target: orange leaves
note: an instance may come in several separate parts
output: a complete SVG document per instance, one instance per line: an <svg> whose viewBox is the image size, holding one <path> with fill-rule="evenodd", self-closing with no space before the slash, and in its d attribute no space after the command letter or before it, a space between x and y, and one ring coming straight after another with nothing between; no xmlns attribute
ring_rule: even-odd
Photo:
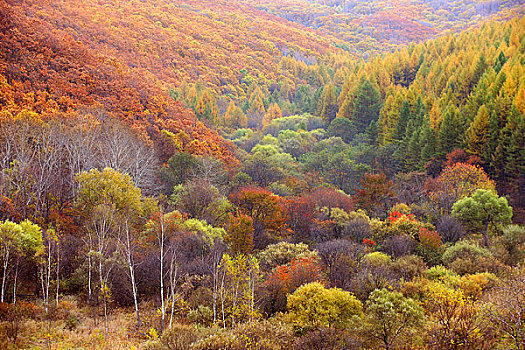
<svg viewBox="0 0 525 350"><path fill-rule="evenodd" d="M239 213L236 217L230 214L227 226L227 233L224 238L230 249L230 250L234 255L239 254L250 254L253 248L253 231L254 231L252 218L246 215Z"/></svg>
<svg viewBox="0 0 525 350"><path fill-rule="evenodd" d="M449 210L455 202L464 197L470 196L478 189L483 189L495 191L495 184L489 177L482 168L478 166L460 162L446 167L435 181L427 183L430 193L431 200L445 210Z"/></svg>
<svg viewBox="0 0 525 350"><path fill-rule="evenodd" d="M231 194L230 199L233 203L237 205L243 213L253 218L255 226L261 229L273 231L273 232L279 234L285 229L286 216L283 208L280 202L280 197L265 189L259 188L244 188Z"/></svg>
<svg viewBox="0 0 525 350"><path fill-rule="evenodd" d="M430 249L439 249L443 245L441 237L441 235L436 231L429 230L429 229L424 227L420 227L419 232L419 241L421 244L423 246Z"/></svg>
<svg viewBox="0 0 525 350"><path fill-rule="evenodd" d="M404 214L398 211L392 211L387 219L389 220L391 224L394 224L401 220L406 220L412 222L414 222L415 221L414 216L413 214Z"/></svg>
<svg viewBox="0 0 525 350"><path fill-rule="evenodd" d="M162 64L155 60L141 66L140 60L152 59L152 53L137 55L145 43L136 39L135 34L143 33L140 26L134 33L127 30L116 37L112 31L121 29L122 21L120 10L105 14L106 9L90 0L77 7L74 2L56 3L54 7L45 5L37 12L46 14L51 21L31 17L32 10L21 10L14 5L8 5L0 9L0 17L8 19L0 24L0 35L3 53L0 59L0 100L5 99L1 106L0 112L6 111L16 116L23 108L47 116L79 109L89 112L91 106L97 105L98 112L124 120L148 141L153 140L161 150L168 153L165 160L171 156L170 147L164 147L160 135L161 129L176 133L184 130L195 141L192 151L200 155L211 155L233 166L238 163L233 156L231 144L202 124L195 122L195 116L170 98L165 91L166 84L175 85L178 81L169 59L160 56ZM77 22L78 26L72 28L62 22L66 19ZM121 3L123 12L134 10L131 4ZM38 2L25 2L24 7L39 6ZM103 14L107 22L97 23L97 17ZM69 27L67 33L62 31L61 27ZM80 39L84 44L77 44Z"/></svg>
<svg viewBox="0 0 525 350"><path fill-rule="evenodd" d="M292 293L296 288L305 283L315 281L323 281L322 270L317 258L312 257L310 258L305 258L293 259L290 264L278 266L272 270L266 281L266 284L275 286L279 285L283 293Z"/></svg>

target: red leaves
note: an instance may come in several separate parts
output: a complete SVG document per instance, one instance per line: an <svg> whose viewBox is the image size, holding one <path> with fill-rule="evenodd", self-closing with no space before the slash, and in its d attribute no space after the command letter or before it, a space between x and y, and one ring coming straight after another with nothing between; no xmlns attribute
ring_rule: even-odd
<svg viewBox="0 0 525 350"><path fill-rule="evenodd" d="M366 246L372 247L376 246L376 242L374 240L365 238L364 240L363 238L363 244Z"/></svg>

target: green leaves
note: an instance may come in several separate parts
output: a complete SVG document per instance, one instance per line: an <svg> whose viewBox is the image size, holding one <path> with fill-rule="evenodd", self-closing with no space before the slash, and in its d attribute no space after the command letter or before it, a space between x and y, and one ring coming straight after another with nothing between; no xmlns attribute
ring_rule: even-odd
<svg viewBox="0 0 525 350"><path fill-rule="evenodd" d="M405 298L401 293L397 292L389 291L385 289L377 289L371 293L366 305L366 319L365 332L373 341L378 340L385 349L390 349L396 341L402 341L405 336L423 326L425 319L423 308L410 298Z"/></svg>
<svg viewBox="0 0 525 350"><path fill-rule="evenodd" d="M499 196L491 190L478 189L471 197L465 197L454 204L452 208L452 215L466 222L471 228L476 229L483 230L483 234L485 239L485 245L488 245L487 231L490 224L496 225L510 223L513 215L512 208L508 204L507 199Z"/></svg>

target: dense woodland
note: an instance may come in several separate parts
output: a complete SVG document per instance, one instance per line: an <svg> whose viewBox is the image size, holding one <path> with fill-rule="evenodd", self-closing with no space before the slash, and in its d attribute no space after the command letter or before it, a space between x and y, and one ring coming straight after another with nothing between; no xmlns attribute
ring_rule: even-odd
<svg viewBox="0 0 525 350"><path fill-rule="evenodd" d="M13 349L506 349L525 349L525 16L519 1L241 1L0 0L0 348Z"/></svg>

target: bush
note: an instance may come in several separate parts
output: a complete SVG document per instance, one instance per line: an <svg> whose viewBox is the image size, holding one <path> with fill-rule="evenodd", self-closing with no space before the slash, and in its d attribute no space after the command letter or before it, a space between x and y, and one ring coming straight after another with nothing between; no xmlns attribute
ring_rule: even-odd
<svg viewBox="0 0 525 350"><path fill-rule="evenodd" d="M427 269L427 266L421 257L414 255L406 255L396 260L392 263L391 268L393 272L399 279L403 279L405 281L410 281L417 277L421 276Z"/></svg>
<svg viewBox="0 0 525 350"><path fill-rule="evenodd" d="M440 283L448 287L454 287L460 282L460 278L455 272L450 270L443 266L439 265L430 268L425 272L429 280Z"/></svg>
<svg viewBox="0 0 525 350"><path fill-rule="evenodd" d="M501 241L508 253L508 257L506 262L510 265L516 265L524 261L525 255L524 251L525 235L525 227L518 225L508 225L503 228L503 234L501 238Z"/></svg>
<svg viewBox="0 0 525 350"><path fill-rule="evenodd" d="M350 293L337 288L326 289L323 285L317 282L313 282L304 285L299 288L292 294L288 296L288 302L289 316L291 320L295 325L304 329L311 328L321 328L325 327L346 328L363 316L363 304Z"/></svg>
<svg viewBox="0 0 525 350"><path fill-rule="evenodd" d="M366 265L370 267L377 267L389 265L391 261L391 257L388 255L381 252L374 252L372 253L366 254L362 259L361 263Z"/></svg>
<svg viewBox="0 0 525 350"><path fill-rule="evenodd" d="M466 241L461 241L450 247L444 252L442 258L443 262L448 268L461 275L468 273L487 272L498 272L502 267L501 262L494 258L492 253L487 249Z"/></svg>
<svg viewBox="0 0 525 350"><path fill-rule="evenodd" d="M387 238L384 242L381 250L388 254L394 258L398 258L407 255L413 254L415 250L417 244L413 238L405 235L397 236Z"/></svg>
<svg viewBox="0 0 525 350"><path fill-rule="evenodd" d="M353 350L362 349L362 345L358 337L354 334L349 333L348 331L344 331L328 328L324 328L316 330L310 331L298 338L293 349L298 350L308 349L313 350Z"/></svg>
<svg viewBox="0 0 525 350"><path fill-rule="evenodd" d="M270 270L278 266L286 265L295 259L304 259L313 258L317 259L317 252L309 250L308 245L302 243L296 244L285 242L280 242L280 243L267 246L263 251L258 254L258 259L263 269Z"/></svg>
<svg viewBox="0 0 525 350"><path fill-rule="evenodd" d="M198 338L198 333L196 329L192 326L178 324L174 324L171 329L166 329L163 333L160 339L152 341L148 341L145 346L145 350L161 350L165 349L188 350L192 349L192 345Z"/></svg>
<svg viewBox="0 0 525 350"><path fill-rule="evenodd" d="M491 273L480 273L476 274L467 275L463 276L459 282L459 286L462 290L465 296L475 300L479 299L487 288L494 287L499 279L493 274Z"/></svg>
<svg viewBox="0 0 525 350"><path fill-rule="evenodd" d="M459 220L449 215L444 216L440 217L436 225L436 229L441 235L444 242L448 242L455 243L464 237L466 233L465 229Z"/></svg>
<svg viewBox="0 0 525 350"><path fill-rule="evenodd" d="M201 305L200 305L195 309L189 310L188 317L191 322L203 325L210 325L213 321L213 311L210 307Z"/></svg>

